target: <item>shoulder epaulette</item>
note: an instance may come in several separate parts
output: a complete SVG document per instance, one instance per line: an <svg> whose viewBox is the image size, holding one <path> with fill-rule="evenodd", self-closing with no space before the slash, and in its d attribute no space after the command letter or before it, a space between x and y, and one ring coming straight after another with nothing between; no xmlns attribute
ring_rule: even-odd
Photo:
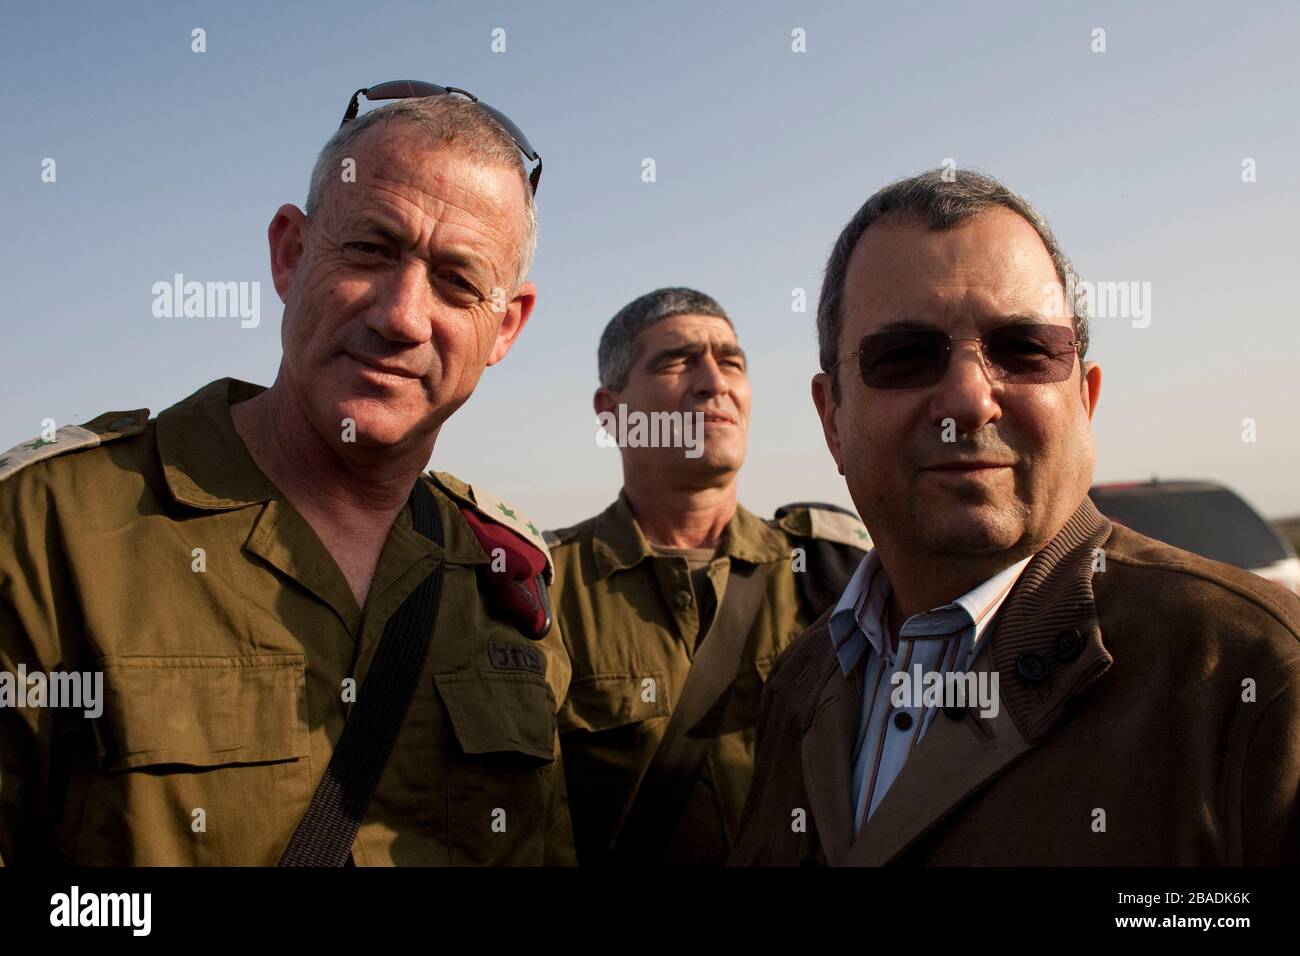
<svg viewBox="0 0 1300 956"><path fill-rule="evenodd" d="M549 584L553 577L553 565L543 532L522 512L481 487L472 486L447 473L430 471L428 475L450 496L462 504L469 506L480 516L496 524L506 527L533 547L541 551L546 563L546 579Z"/></svg>
<svg viewBox="0 0 1300 956"><path fill-rule="evenodd" d="M585 530L590 531L592 522L589 520L564 528L543 531L544 539L549 547L556 548L575 538Z"/></svg>
<svg viewBox="0 0 1300 956"><path fill-rule="evenodd" d="M784 506L778 509L775 515L775 521L777 525L796 537L812 538L850 546L865 551L872 547L870 536L858 516L846 509L831 504L814 502L803 502Z"/></svg>
<svg viewBox="0 0 1300 956"><path fill-rule="evenodd" d="M797 503L778 509L774 520L776 525L794 537L803 539L809 573L795 574L798 593L810 619L815 620L838 601L871 544L870 536L856 514L833 505L818 503Z"/></svg>
<svg viewBox="0 0 1300 956"><path fill-rule="evenodd" d="M54 431L50 439L42 435L22 443L0 454L0 480L7 478L31 464L69 452L98 446L116 439L140 433L146 428L149 420L149 410L145 408L132 411L109 411L82 425L65 425Z"/></svg>

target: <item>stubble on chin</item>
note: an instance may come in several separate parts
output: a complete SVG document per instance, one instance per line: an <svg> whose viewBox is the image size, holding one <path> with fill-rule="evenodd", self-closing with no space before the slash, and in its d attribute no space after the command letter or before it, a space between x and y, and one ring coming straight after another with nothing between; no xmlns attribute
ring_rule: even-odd
<svg viewBox="0 0 1300 956"><path fill-rule="evenodd" d="M917 547L932 554L955 558L987 556L1021 548L1030 524L1028 506L1016 497L993 497L981 491L962 496L947 494L944 501L918 497L913 499L908 513L913 532L911 536Z"/></svg>

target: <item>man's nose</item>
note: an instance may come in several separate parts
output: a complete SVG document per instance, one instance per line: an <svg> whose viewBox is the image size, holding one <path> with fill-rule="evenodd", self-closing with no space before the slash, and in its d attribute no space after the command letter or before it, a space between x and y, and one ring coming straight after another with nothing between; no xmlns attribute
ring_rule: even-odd
<svg viewBox="0 0 1300 956"><path fill-rule="evenodd" d="M998 398L1001 388L989 371L979 339L959 339L953 341L951 358L943 379L937 386L932 399L930 415L933 424L941 428L948 419L953 420L959 433L971 433L1002 416Z"/></svg>
<svg viewBox="0 0 1300 956"><path fill-rule="evenodd" d="M434 308L434 298L425 264L415 259L403 259L386 277L377 302L367 313L367 325L389 340L414 343L426 341L430 336L431 319Z"/></svg>
<svg viewBox="0 0 1300 956"><path fill-rule="evenodd" d="M729 384L726 376L717 362L710 353L701 358L694 372L692 380L692 388L697 394L708 396L724 394L729 390Z"/></svg>

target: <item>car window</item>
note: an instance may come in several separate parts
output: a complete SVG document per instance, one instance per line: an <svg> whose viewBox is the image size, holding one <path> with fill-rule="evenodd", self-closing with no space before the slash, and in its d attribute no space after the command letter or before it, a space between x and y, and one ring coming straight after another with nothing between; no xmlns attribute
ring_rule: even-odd
<svg viewBox="0 0 1300 956"><path fill-rule="evenodd" d="M1091 496L1099 510L1108 517L1143 534L1206 557L1248 569L1258 568L1290 557L1269 525L1242 499L1226 489L1182 491L1138 488L1113 490L1093 489Z"/></svg>

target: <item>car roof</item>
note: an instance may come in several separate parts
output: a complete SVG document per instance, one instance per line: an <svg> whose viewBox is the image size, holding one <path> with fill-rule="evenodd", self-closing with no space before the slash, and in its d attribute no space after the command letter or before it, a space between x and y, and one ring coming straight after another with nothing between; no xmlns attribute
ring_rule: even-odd
<svg viewBox="0 0 1300 956"><path fill-rule="evenodd" d="M1151 480L1144 482L1112 482L1095 484L1090 490L1090 494L1100 492L1108 494L1115 493L1128 494L1185 493L1215 491L1224 491L1235 495L1236 493L1222 484L1203 480Z"/></svg>

